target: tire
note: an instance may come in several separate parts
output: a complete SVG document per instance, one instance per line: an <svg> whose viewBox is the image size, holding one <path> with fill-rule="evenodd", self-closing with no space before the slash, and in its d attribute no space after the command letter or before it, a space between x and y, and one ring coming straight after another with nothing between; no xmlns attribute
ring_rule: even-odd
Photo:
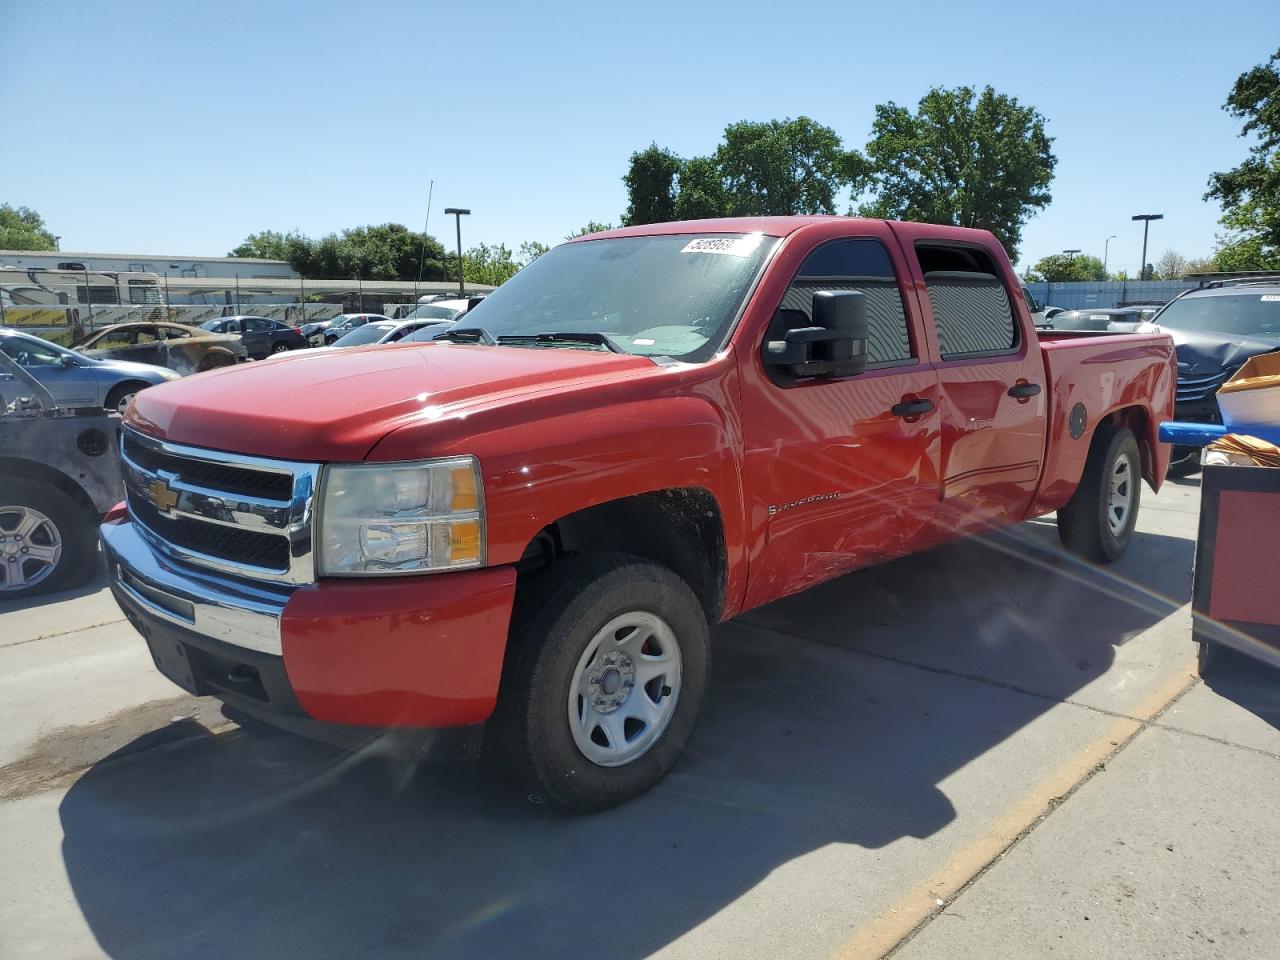
<svg viewBox="0 0 1280 960"><path fill-rule="evenodd" d="M1199 448L1176 446L1173 451L1173 458L1168 469L1168 476L1178 478L1190 476L1200 471L1201 467L1201 457Z"/></svg>
<svg viewBox="0 0 1280 960"><path fill-rule="evenodd" d="M234 354L226 350L219 349L208 351L202 359L196 372L204 372L226 366L234 365L235 361Z"/></svg>
<svg viewBox="0 0 1280 960"><path fill-rule="evenodd" d="M104 403L104 408L110 412L118 412L122 415L135 394L151 384L139 381L130 381L115 385L108 393Z"/></svg>
<svg viewBox="0 0 1280 960"><path fill-rule="evenodd" d="M0 499L0 564L0 602L68 588L81 584L93 574L97 556L95 519L87 509L57 487L23 478L5 479ZM33 551L48 550L49 562L43 565Z"/></svg>
<svg viewBox="0 0 1280 960"><path fill-rule="evenodd" d="M272 345L270 352L273 355L286 352L292 349L290 345L284 342L278 342Z"/></svg>
<svg viewBox="0 0 1280 960"><path fill-rule="evenodd" d="M709 631L705 613L689 586L669 569L654 563L623 555L598 555L566 559L520 589L511 634L511 646L493 724L497 757L535 793L566 810L582 813L604 810L633 798L655 785L672 769L692 733L705 691L709 662Z"/></svg>
<svg viewBox="0 0 1280 960"><path fill-rule="evenodd" d="M1058 513L1057 525L1061 541L1068 550L1087 560L1099 563L1113 563L1124 554L1132 537L1141 498L1141 463L1136 439L1130 429L1100 425L1094 435L1082 477L1072 498ZM1120 517L1116 498L1121 490L1126 491L1127 503ZM1124 473L1115 491L1112 487L1112 478Z"/></svg>

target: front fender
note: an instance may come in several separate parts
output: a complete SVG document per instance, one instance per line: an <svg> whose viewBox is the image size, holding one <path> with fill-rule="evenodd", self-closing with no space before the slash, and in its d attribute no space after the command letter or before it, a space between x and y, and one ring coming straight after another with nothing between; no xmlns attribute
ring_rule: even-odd
<svg viewBox="0 0 1280 960"><path fill-rule="evenodd" d="M442 444L438 434L430 455L471 454L479 459L483 475L489 565L516 563L539 531L569 514L617 499L673 488L705 488L716 500L723 520L727 567L725 614L736 609L746 582L740 449L734 424L720 413L724 408L708 396L682 394L597 404L570 405L542 416L516 413L491 430L495 416ZM409 448L423 448L394 433L375 448L368 459L406 459Z"/></svg>

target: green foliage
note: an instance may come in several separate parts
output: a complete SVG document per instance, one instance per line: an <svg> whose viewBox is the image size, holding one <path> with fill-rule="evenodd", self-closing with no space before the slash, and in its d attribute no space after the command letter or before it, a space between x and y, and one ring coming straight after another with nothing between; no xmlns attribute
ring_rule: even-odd
<svg viewBox="0 0 1280 960"><path fill-rule="evenodd" d="M446 263L452 263L440 242L399 224L389 223L383 225L357 227L316 239L306 237L296 232L284 233L268 230L250 235L228 255L287 260L295 270L305 278L356 278L368 280L409 280L418 278L419 261L425 251L422 277L425 281L446 279ZM456 276L456 268L448 278Z"/></svg>
<svg viewBox="0 0 1280 960"><path fill-rule="evenodd" d="M675 219L680 220L706 219L724 216L727 208L727 201L723 180L715 160L710 157L695 157L684 161L679 178L679 186L675 204Z"/></svg>
<svg viewBox="0 0 1280 960"><path fill-rule="evenodd" d="M481 243L465 251L463 258L465 281L472 283L498 285L506 281L520 269L520 265L515 261L511 250L503 244L492 246ZM452 275L456 277L456 265Z"/></svg>
<svg viewBox="0 0 1280 960"><path fill-rule="evenodd" d="M1253 138L1248 157L1232 170L1212 174L1204 199L1216 199L1223 205L1224 213L1220 221L1229 233L1220 237L1216 258L1219 268L1225 270L1280 269L1280 52L1279 48L1265 64L1256 65L1238 77L1224 105L1224 110L1243 122L1240 136Z"/></svg>
<svg viewBox="0 0 1280 960"><path fill-rule="evenodd" d="M588 224L565 236L565 240L571 240L581 236L615 229L613 224L593 221L589 221Z"/></svg>
<svg viewBox="0 0 1280 960"><path fill-rule="evenodd" d="M550 250L549 246L538 241L526 241L520 244L517 254L516 261L519 267L523 268L543 254Z"/></svg>
<svg viewBox="0 0 1280 960"><path fill-rule="evenodd" d="M1029 282L1049 281L1054 282L1100 281L1108 279L1100 258L1088 255L1053 254L1042 258L1034 264L1024 277Z"/></svg>
<svg viewBox="0 0 1280 960"><path fill-rule="evenodd" d="M863 170L862 160L847 153L834 130L802 116L795 119L776 120L760 123L745 121L729 125L713 159L723 184L724 214L731 216L816 214L834 214L836 210L835 193Z"/></svg>
<svg viewBox="0 0 1280 960"><path fill-rule="evenodd" d="M1049 187L1057 160L1050 148L1053 139L1045 133L1045 119L1034 108L1021 106L1017 100L987 87L978 95L971 87L933 88L921 99L915 112L891 102L877 106L872 138L866 148L873 199L858 210L864 216L905 219L992 230L1015 261L1023 225L1035 210L1042 209L1051 201Z"/></svg>
<svg viewBox="0 0 1280 960"><path fill-rule="evenodd" d="M677 155L652 143L649 148L632 154L628 171L622 179L628 190L629 204L622 217L622 226L642 224L665 222L675 219L675 180L682 163Z"/></svg>
<svg viewBox="0 0 1280 960"><path fill-rule="evenodd" d="M0 249L11 250L54 250L56 246L55 238L45 227L43 219L36 211L24 206L14 207L7 203L0 204Z"/></svg>
<svg viewBox="0 0 1280 960"><path fill-rule="evenodd" d="M1179 280L1187 270L1187 262L1185 257L1170 249L1165 251L1154 264L1154 278L1164 280Z"/></svg>

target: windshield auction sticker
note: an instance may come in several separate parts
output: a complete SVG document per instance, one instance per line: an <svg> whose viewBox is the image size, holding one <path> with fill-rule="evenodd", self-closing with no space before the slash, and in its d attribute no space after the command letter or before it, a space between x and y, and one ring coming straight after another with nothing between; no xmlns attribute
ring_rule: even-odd
<svg viewBox="0 0 1280 960"><path fill-rule="evenodd" d="M690 241L680 252L684 253L704 253L746 257L758 247L762 241L763 237L761 233L753 233L743 237L715 237L701 238Z"/></svg>

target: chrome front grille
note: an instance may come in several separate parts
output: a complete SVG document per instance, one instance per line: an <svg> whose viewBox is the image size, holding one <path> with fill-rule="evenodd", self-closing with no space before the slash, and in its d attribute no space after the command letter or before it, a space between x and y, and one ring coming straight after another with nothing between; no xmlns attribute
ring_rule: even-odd
<svg viewBox="0 0 1280 960"><path fill-rule="evenodd" d="M313 543L314 502L320 465L237 455L159 441L126 428L120 442L129 515L153 545L173 557L198 566L246 578L297 584L314 581Z"/></svg>
<svg viewBox="0 0 1280 960"><path fill-rule="evenodd" d="M1205 400L1214 395L1225 380L1227 375L1225 371L1221 371L1208 376L1187 376L1179 375L1176 387L1176 401L1181 402Z"/></svg>

